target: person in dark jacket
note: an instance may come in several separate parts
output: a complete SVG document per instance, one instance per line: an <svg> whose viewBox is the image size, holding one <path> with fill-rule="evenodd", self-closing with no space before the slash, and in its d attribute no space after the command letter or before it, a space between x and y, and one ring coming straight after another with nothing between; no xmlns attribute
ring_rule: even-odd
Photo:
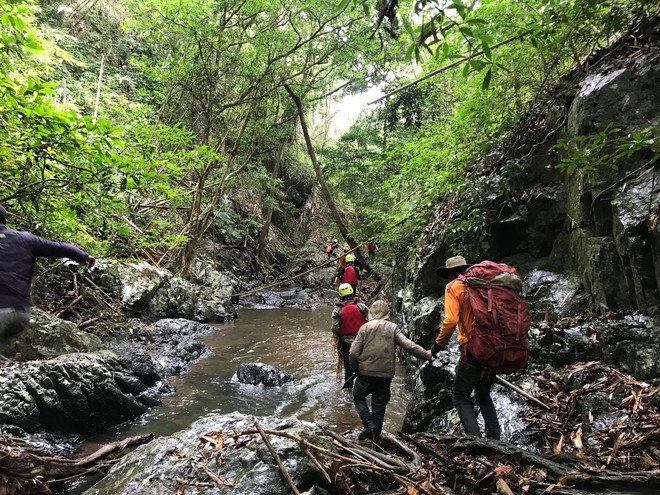
<svg viewBox="0 0 660 495"><path fill-rule="evenodd" d="M386 301L378 300L372 304L368 315L369 321L361 327L349 351L349 357L351 368L357 371L358 376L353 388L354 405L364 427L358 436L359 440L379 438L382 430L386 407L390 399L390 385L395 372L395 352L397 346L424 360L431 360L431 352L408 339L397 325L389 321L389 307ZM368 406L366 398L371 394L371 412Z"/></svg>
<svg viewBox="0 0 660 495"><path fill-rule="evenodd" d="M28 232L9 229L6 225L7 211L0 205L0 341L6 337L15 335L26 329L29 323L31 309L30 290L36 257L41 256L58 258L62 257L69 258L80 263L85 263L91 268L95 263L95 258L72 244L50 241L34 235Z"/></svg>
<svg viewBox="0 0 660 495"><path fill-rule="evenodd" d="M368 313L368 309L364 304L356 302L353 290L350 284L340 284L338 291L341 300L336 304L332 314L332 331L335 336L339 338L338 345L338 355L341 359L344 367L345 383L344 388L351 388L355 379L353 370L350 365L349 358L349 351L354 340L360 328L366 321Z"/></svg>

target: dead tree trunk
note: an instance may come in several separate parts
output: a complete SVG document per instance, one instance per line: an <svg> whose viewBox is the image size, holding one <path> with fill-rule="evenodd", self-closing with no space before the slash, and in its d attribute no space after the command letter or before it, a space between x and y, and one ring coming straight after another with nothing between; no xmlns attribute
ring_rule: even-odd
<svg viewBox="0 0 660 495"><path fill-rule="evenodd" d="M362 254L359 249L359 244L352 236L349 232L343 216L337 207L331 192L328 186L317 159L308 129L300 97L293 92L289 85L285 84L284 87L294 102L296 106L307 149L315 171L316 176L333 218L342 236L361 263L371 272L368 261ZM377 274L372 272L377 280L381 280Z"/></svg>

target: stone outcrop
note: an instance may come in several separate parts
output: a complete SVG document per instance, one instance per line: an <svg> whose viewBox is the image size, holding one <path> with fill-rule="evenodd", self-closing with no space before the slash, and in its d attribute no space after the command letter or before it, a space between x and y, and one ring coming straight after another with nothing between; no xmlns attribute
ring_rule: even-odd
<svg viewBox="0 0 660 495"><path fill-rule="evenodd" d="M79 329L74 323L55 317L38 309L34 309L31 316L29 327L23 332L2 341L0 348L0 354L7 356L20 355L22 359L50 359L63 354L75 352L90 352L100 350L103 346L100 339L93 334Z"/></svg>
<svg viewBox="0 0 660 495"><path fill-rule="evenodd" d="M660 277L660 170L652 161L660 116L657 89L660 85L660 42L656 27L654 33L637 37L635 43L620 42L615 56L597 57L589 63L590 72L576 79L573 94L549 103L543 113L524 121L514 147L504 147L481 160L481 172L468 179L481 198L485 216L485 237L470 240L481 247L482 257L516 265L525 280L524 291L534 323L530 338L532 364L562 366L579 361L600 360L628 371L639 379L659 378ZM435 271L449 257L461 253L453 252L445 235L452 220L462 218L461 197L455 197L446 203L459 205L451 208L444 204L432 215L419 248L408 260L406 279L398 282L405 287L405 319L411 339L428 346L437 334L443 315L442 291L447 281L437 278ZM596 133L612 134L607 153L611 153L632 134L647 135L648 141L635 152L618 157L593 175L579 167L571 174L559 170L560 159L571 159L570 149L588 146ZM438 379L427 370L418 372L411 381L414 395L403 428L414 432L445 420L443 411L451 407L444 389L428 394ZM602 317L570 320L571 314L594 313ZM569 147L552 148L563 140Z"/></svg>
<svg viewBox="0 0 660 495"><path fill-rule="evenodd" d="M86 491L83 495L135 495L161 495L167 493L175 493L179 486L178 480L208 480L209 484L203 489L203 493L222 495L289 495L291 491L271 455L262 441L244 441L250 437L233 437L234 432L253 429L256 419L266 429L283 429L296 434L313 433L313 428L306 426L295 419L278 419L271 417L255 418L236 413L225 415L209 415L193 423L191 427L169 437L156 439L136 449L125 457L98 483ZM292 440L272 435L269 440L301 493L322 480L322 476ZM201 448L210 438L213 442L207 450Z"/></svg>
<svg viewBox="0 0 660 495"><path fill-rule="evenodd" d="M213 332L215 328L209 325L189 320L178 318L180 319L162 319L146 327L138 329L136 333L137 339L144 344L146 351L155 363L159 373L165 376L177 375L187 372L191 363L201 358L209 356L211 352L206 345L199 340L199 336Z"/></svg>
<svg viewBox="0 0 660 495"><path fill-rule="evenodd" d="M121 301L123 307L148 319L155 320L163 318L183 318L205 322L220 322L232 319L234 314L230 299L231 294L235 292L238 282L233 276L219 272L209 264L198 261L196 267L196 284L175 275L168 270L156 267L147 263L111 262L100 261L92 274L97 283L110 294Z"/></svg>
<svg viewBox="0 0 660 495"><path fill-rule="evenodd" d="M604 165L593 179L579 166L573 174L563 173L555 167L562 158L571 159L570 150L558 151L552 147L561 140L585 148L594 134L620 129L612 138L610 148L616 148L630 135L656 129L660 120L657 88L660 83L660 58L656 34L651 39L632 47L619 47L618 58L613 62L607 57L590 63L591 72L578 81L572 98L549 103L545 114L536 116L537 122L526 122L526 128L535 127L539 139L513 150L504 148L483 160L483 174L476 178L488 217L483 258L510 261L525 271L531 269L570 274L589 300L579 302L573 310L583 309L586 303L590 309L602 313L608 310L636 309L654 312L660 309L660 184L657 167L651 165L653 134L647 137L648 141L629 156L621 156ZM448 212L437 211L414 263L408 263L413 275L409 281L416 302L441 290L441 285L434 270L453 254L444 240ZM605 169L614 164L618 170Z"/></svg>
<svg viewBox="0 0 660 495"><path fill-rule="evenodd" d="M0 403L0 423L15 425L29 432L41 429L51 429L81 433L88 433L109 427L137 417L153 405L158 392L163 386L158 380L145 381L124 367L113 353L105 351L97 354L68 354L46 361L35 361L19 363L0 369L0 395L4 398Z"/></svg>

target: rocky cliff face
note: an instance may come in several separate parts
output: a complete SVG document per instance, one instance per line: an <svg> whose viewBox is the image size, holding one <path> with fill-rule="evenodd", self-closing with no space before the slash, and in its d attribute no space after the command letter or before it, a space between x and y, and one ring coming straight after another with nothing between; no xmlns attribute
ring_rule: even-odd
<svg viewBox="0 0 660 495"><path fill-rule="evenodd" d="M523 121L506 145L482 160L466 180L481 202L485 220L481 237L468 242L483 258L506 262L519 268L525 279L525 288L534 320L554 321L565 316L589 310L602 315L614 311L641 311L657 318L654 325L650 319L650 335L657 335L660 305L660 165L653 159L658 156L660 89L660 31L656 24L639 30L593 58L562 87L541 111ZM449 225L462 216L461 203L469 200L459 197L448 198L432 216L419 250L410 257L405 282L404 314L412 338L423 345L430 345L438 330L442 317L442 297L445 281L438 278L435 271L450 256L461 254L450 247ZM615 354L603 336L603 347L590 359L602 359L615 364ZM657 369L630 364L640 377L657 377ZM658 355L660 347L652 338L647 347ZM638 340L632 347L643 347Z"/></svg>
<svg viewBox="0 0 660 495"><path fill-rule="evenodd" d="M590 61L589 71L580 75L570 90L563 90L534 121L528 120L508 146L483 160L473 182L482 184L480 191L488 221L478 250L488 259L508 261L526 272L534 269L570 273L588 296L588 306L595 311L634 309L657 312L660 307L660 172L652 157L657 153L660 92L660 36L656 30L624 39L607 52ZM407 282L413 303L441 291L442 286L434 270L449 256L462 253L452 252L446 240L446 224L461 213L444 207L435 213L424 244L416 256Z"/></svg>

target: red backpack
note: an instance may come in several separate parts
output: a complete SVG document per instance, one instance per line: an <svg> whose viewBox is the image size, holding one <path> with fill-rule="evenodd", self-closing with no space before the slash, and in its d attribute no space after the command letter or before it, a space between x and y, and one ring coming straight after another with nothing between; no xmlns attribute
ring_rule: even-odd
<svg viewBox="0 0 660 495"><path fill-rule="evenodd" d="M466 270L465 274L459 277L466 285L465 295L471 306L475 319L467 346L467 351L488 371L498 373L512 373L525 366L529 358L528 339L530 320L525 301L521 294L522 282L515 269L509 265L487 261L482 261Z"/></svg>

